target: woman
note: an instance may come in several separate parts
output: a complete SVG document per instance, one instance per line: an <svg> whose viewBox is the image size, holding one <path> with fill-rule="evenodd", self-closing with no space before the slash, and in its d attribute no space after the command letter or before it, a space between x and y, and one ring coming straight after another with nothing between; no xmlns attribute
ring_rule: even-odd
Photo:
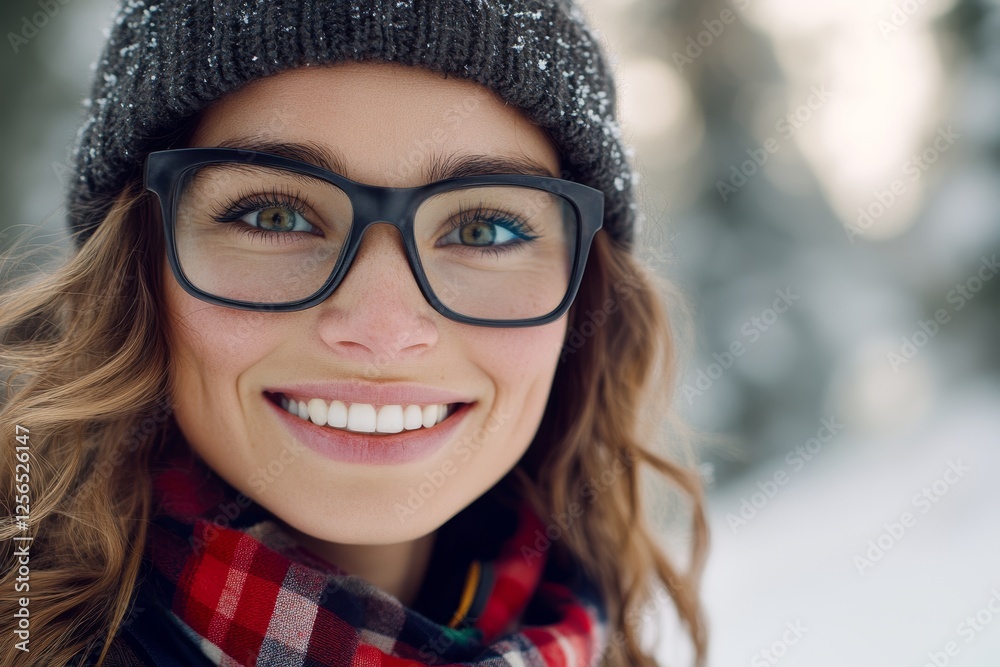
<svg viewBox="0 0 1000 667"><path fill-rule="evenodd" d="M5 459L3 492L10 506L31 503L28 527L5 523L5 544L30 543L30 591L14 594L20 556L5 551L4 612L31 611L23 647L5 646L2 664L337 665L361 664L655 665L640 642L644 618L659 611L652 592L664 587L690 632L699 665L704 663L705 628L696 588L707 542L698 477L650 448L669 393L652 382L672 380L673 349L656 282L632 255L636 207L615 113L613 84L603 56L576 7L566 4L467 2L132 2L120 10L96 75L91 115L81 130L69 213L77 252L59 272L4 294L2 364L18 372L2 413L5 443L24 433L32 465L16 500L14 460ZM646 465L664 474L693 501L693 555L684 574L665 556L644 518L639 484Z"/></svg>

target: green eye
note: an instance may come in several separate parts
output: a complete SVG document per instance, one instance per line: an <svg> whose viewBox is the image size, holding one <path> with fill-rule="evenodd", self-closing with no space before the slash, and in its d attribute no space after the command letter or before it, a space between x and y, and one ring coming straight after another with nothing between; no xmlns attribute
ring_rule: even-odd
<svg viewBox="0 0 1000 667"><path fill-rule="evenodd" d="M297 212L281 207L271 207L263 210L256 213L256 225L262 229L272 231L286 232L295 230ZM254 217L253 213L246 217Z"/></svg>

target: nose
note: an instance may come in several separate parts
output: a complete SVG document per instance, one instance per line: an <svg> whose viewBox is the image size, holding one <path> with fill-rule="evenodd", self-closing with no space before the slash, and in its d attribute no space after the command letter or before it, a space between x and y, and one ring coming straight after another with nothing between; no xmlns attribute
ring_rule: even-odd
<svg viewBox="0 0 1000 667"><path fill-rule="evenodd" d="M329 348L346 359L363 364L374 364L375 371L394 360L407 360L421 355L436 343L438 336L435 312L421 292L407 260L405 248L400 232L388 223L376 223L366 230L357 253L347 273L331 297L316 307L320 337Z"/></svg>

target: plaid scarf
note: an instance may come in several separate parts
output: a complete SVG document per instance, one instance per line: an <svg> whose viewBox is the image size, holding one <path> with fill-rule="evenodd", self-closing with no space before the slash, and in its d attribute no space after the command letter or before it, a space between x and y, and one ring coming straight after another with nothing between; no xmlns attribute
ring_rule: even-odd
<svg viewBox="0 0 1000 667"><path fill-rule="evenodd" d="M541 519L524 503L519 503L502 515L493 488L441 527L436 536L430 565L418 598L422 610L411 608L359 576L352 576L297 544L266 509L243 497L184 446L169 454L154 476L154 515L146 551L151 587L183 632L217 665L229 667L240 665L293 667L347 666L474 665L494 667L589 667L597 664L605 647L607 618L597 588L576 566L556 562ZM469 554L478 544L488 544L492 535L495 549Z"/></svg>

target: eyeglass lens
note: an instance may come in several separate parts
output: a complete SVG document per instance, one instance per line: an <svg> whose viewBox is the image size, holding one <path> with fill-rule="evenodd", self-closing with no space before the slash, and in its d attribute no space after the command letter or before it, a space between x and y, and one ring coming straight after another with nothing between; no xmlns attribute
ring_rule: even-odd
<svg viewBox="0 0 1000 667"><path fill-rule="evenodd" d="M221 298L265 304L287 303L302 300L318 292L342 259L353 218L352 202L344 191L330 183L301 173L274 167L241 163L213 163L190 171L182 183L175 214L174 237L178 261L185 276L199 290ZM414 239L419 259L434 295L452 311L470 318L513 320L545 316L559 306L568 290L579 228L574 207L560 195L525 186L487 185L448 190L424 199L414 215Z"/></svg>

